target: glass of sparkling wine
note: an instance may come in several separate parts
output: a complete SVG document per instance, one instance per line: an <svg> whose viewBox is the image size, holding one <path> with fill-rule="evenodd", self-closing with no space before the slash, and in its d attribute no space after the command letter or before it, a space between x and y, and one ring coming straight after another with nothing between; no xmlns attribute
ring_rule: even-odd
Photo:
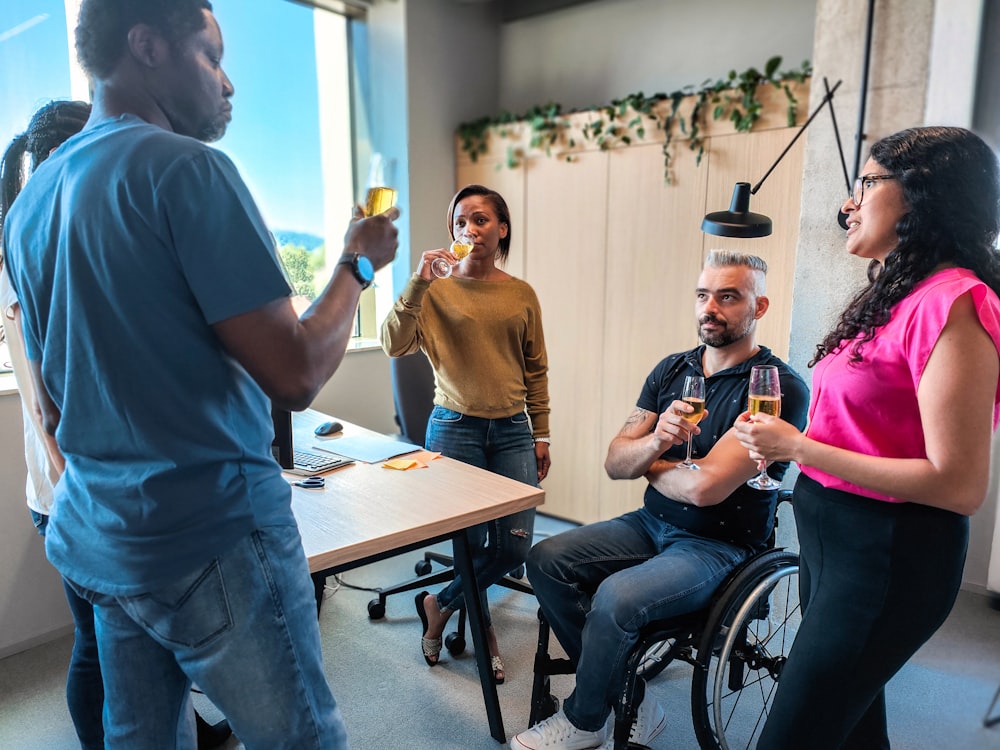
<svg viewBox="0 0 1000 750"><path fill-rule="evenodd" d="M466 235L462 234L457 236L450 246L450 250L460 262L474 250L474 241ZM453 273L453 264L446 259L438 257L431 262L431 269L435 276L439 278L447 278Z"/></svg>
<svg viewBox="0 0 1000 750"><path fill-rule="evenodd" d="M705 382L703 376L686 376L681 398L686 403L694 407L694 411L690 413L685 413L681 415L683 419L695 425L702 419L705 413ZM686 458L676 467L692 470L700 470L699 466L693 462L691 458L693 435L688 438Z"/></svg>
<svg viewBox="0 0 1000 750"><path fill-rule="evenodd" d="M370 217L385 212L396 204L397 190L387 187L372 187L367 190L364 212L366 217Z"/></svg>
<svg viewBox="0 0 1000 750"><path fill-rule="evenodd" d="M749 411L752 416L759 413L768 414L776 417L780 416L781 398L780 380L777 367L769 365L758 365L751 368L749 387ZM759 462L760 473L748 481L746 485L759 490L775 490L781 488L781 483L773 479L766 473L766 462Z"/></svg>

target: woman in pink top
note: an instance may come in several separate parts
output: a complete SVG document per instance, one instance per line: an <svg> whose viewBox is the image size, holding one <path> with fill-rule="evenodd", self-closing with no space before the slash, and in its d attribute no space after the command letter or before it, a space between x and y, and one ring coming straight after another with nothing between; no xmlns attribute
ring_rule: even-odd
<svg viewBox="0 0 1000 750"><path fill-rule="evenodd" d="M848 215L847 252L870 260L868 284L850 302L834 328L816 348L809 425L804 434L780 419L742 414L735 427L742 443L756 460L798 462L802 472L795 485L794 505L801 552L800 587L805 613L757 750L888 749L884 685L947 618L962 581L970 517L984 501L988 484L991 438L1000 416L1000 256L996 248L1000 217L1000 182L996 157L980 138L961 128L929 127L902 131L878 141L842 210Z"/></svg>

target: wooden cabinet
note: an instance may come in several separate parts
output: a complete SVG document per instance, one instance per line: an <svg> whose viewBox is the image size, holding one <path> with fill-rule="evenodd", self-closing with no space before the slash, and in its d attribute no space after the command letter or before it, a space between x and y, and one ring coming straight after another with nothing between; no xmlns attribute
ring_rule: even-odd
<svg viewBox="0 0 1000 750"><path fill-rule="evenodd" d="M775 234L763 239L735 240L705 235L699 230L704 213L728 208L736 181L757 182L796 132L784 122L783 95L778 94L769 112L750 134L735 133L727 123L709 123L704 156L699 166L686 142L676 138L672 145L671 183L665 183L661 136L604 152L576 136L571 161L542 154L526 157L516 169L506 166L509 139L500 138L474 163L458 149L457 187L477 181L503 193L511 209L513 238L507 270L532 284L541 302L550 368L552 471L543 484L546 494L545 513L587 523L617 515L640 505L645 481L611 482L602 469L608 445L633 409L645 376L664 355L697 345L693 293L705 254L711 248L734 248L758 254L767 260L770 309L758 326L758 341L787 358L802 171L802 144L798 142L751 200L751 210L772 216ZM570 117L578 127L588 120L586 112ZM797 93L800 102L809 101L804 88Z"/></svg>

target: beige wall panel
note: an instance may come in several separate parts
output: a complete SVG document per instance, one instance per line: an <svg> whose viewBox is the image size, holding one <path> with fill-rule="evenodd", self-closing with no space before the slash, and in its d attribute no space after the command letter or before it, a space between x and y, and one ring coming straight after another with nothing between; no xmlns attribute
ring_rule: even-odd
<svg viewBox="0 0 1000 750"><path fill-rule="evenodd" d="M525 190L526 170L522 168L510 169L498 160L481 157L476 163L466 158L458 160L456 186L456 190L468 184L482 184L500 193L504 198L511 213L512 237L510 251L505 269L514 276L524 279L524 252L526 233L524 196ZM442 210L442 227L445 227L445 214Z"/></svg>
<svg viewBox="0 0 1000 750"><path fill-rule="evenodd" d="M738 249L761 256L768 262L768 295L772 305L758 326L757 339L784 359L788 359L793 287L802 180L803 140L799 139L755 195L751 197L750 210L770 216L773 222L773 235L757 239L732 239L702 234L704 253L713 248ZM709 173L704 213L727 209L730 204L735 183L741 180L755 185L794 136L795 128L712 137L701 167ZM830 220L835 221L837 216L833 210Z"/></svg>
<svg viewBox="0 0 1000 750"><path fill-rule="evenodd" d="M604 308L607 183L607 154L582 154L573 164L543 158L531 161L526 172L526 278L533 286L541 302L550 369L549 387L552 412L552 469L543 486L546 491L545 513L585 522L596 520L596 489L603 474L604 437L601 427L601 372L605 361L604 340Z"/></svg>
<svg viewBox="0 0 1000 750"><path fill-rule="evenodd" d="M602 450L593 459L603 465L607 446L633 409L644 380L654 365L667 355L697 345L694 315L694 291L702 262L702 238L700 223L708 171L695 165L695 154L680 143L672 162L672 183L664 183L662 150L657 146L636 146L611 152L608 206L608 253L605 263L606 282L602 424ZM612 481L601 471L599 518L609 518L640 506L646 481Z"/></svg>

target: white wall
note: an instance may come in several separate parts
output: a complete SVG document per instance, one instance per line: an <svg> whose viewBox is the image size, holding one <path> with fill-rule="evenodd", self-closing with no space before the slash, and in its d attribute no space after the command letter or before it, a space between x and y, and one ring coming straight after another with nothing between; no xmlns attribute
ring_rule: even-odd
<svg viewBox="0 0 1000 750"><path fill-rule="evenodd" d="M45 558L43 540L35 531L25 501L26 470L19 395L7 389L0 396L0 433L2 437L0 453L0 658L67 632L72 628L72 621L59 576ZM13 385L13 375L0 376L0 387Z"/></svg>
<svg viewBox="0 0 1000 750"><path fill-rule="evenodd" d="M349 351L338 369L314 400L312 407L343 420L386 434L395 434L400 431L395 423L388 358L380 348L361 351Z"/></svg>
<svg viewBox="0 0 1000 750"><path fill-rule="evenodd" d="M658 92L669 93L688 85L700 85L704 80L725 78L730 70L741 72L750 66L760 68L775 54L783 57L782 69L797 68L805 59L811 59L815 8L809 0L699 0L603 0L503 25L501 40L499 109L519 113L554 100L568 109L589 108L640 90L648 96Z"/></svg>

